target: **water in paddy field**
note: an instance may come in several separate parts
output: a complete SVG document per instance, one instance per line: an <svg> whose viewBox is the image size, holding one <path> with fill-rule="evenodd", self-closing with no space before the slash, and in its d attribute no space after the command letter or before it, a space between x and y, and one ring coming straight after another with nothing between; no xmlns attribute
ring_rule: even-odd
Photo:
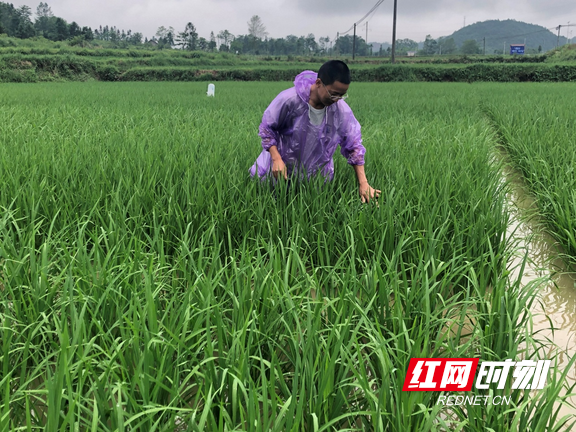
<svg viewBox="0 0 576 432"><path fill-rule="evenodd" d="M509 197L510 206L513 217L509 232L519 241L520 253L528 253L529 259L522 274L522 284L526 285L540 278L546 282L539 285L539 301L532 304L533 324L533 333L538 333L538 339L550 338L559 348L550 347L547 358L551 359L554 355L558 355L559 368L562 373L576 352L576 275L559 256L562 252L561 248L551 236L545 233L541 221L536 217L532 217L537 207L535 202L526 189L520 174L509 169L504 173L512 188ZM519 275L522 256L518 256L511 267L515 268L511 277L515 280ZM566 384L571 385L576 382L576 369L573 365L566 378ZM562 406L560 417L570 414L576 414L576 408ZM576 395L569 400L576 407ZM554 331L550 330L552 324Z"/></svg>

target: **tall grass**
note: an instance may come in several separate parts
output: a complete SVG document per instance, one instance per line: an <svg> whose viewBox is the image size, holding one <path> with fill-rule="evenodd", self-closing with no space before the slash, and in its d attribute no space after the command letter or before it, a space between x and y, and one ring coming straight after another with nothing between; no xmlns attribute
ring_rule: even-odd
<svg viewBox="0 0 576 432"><path fill-rule="evenodd" d="M1 334L0 428L4 430L60 429L99 430L392 430L515 430L517 419L545 419L526 430L541 430L564 422L554 418L555 391L563 385L560 379L535 396L513 392L513 406L466 407L459 411L437 404L437 392L401 392L410 357L480 357L484 360L540 356L543 351L528 329L533 291L508 278L506 266L515 246L507 236L506 186L490 156L495 137L478 108L478 95L468 87L352 85L350 103L363 126L369 182L383 191L379 205L360 205L352 169L338 156L334 183L313 182L277 187L248 179L247 170L260 151L255 131L266 104L289 83L222 83L214 99L205 97L203 84L109 84L4 86L0 125L0 330Z"/></svg>

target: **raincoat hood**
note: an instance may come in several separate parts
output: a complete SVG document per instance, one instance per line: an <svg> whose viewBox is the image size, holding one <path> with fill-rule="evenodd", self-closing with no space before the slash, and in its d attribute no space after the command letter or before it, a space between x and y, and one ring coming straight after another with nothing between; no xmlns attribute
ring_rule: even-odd
<svg viewBox="0 0 576 432"><path fill-rule="evenodd" d="M299 96L301 100L308 104L309 101L311 89L310 88L315 82L318 76L319 75L315 72L307 70L302 72L295 77L294 83L297 95Z"/></svg>

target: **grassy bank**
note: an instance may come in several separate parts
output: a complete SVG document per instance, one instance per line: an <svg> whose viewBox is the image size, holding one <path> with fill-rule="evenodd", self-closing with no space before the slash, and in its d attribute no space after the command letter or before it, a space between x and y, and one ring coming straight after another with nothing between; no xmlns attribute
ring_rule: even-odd
<svg viewBox="0 0 576 432"><path fill-rule="evenodd" d="M328 57L255 56L173 50L164 50L85 48L61 46L55 47L39 45L0 48L0 82L91 81L221 81L225 80L246 81L291 81L297 73L306 69L317 70ZM474 82L478 81L511 82L574 81L576 77L576 67L569 56L552 53L548 56L457 56L422 58L399 58L398 64L392 65L387 58L369 57L358 58L342 57L351 67L354 81L377 82L419 81L432 82ZM558 60L549 63L550 58Z"/></svg>

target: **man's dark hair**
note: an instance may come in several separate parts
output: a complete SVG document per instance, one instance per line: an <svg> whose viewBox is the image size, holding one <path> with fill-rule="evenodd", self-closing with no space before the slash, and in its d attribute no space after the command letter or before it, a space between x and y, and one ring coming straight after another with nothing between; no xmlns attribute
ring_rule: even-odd
<svg viewBox="0 0 576 432"><path fill-rule="evenodd" d="M328 85L333 84L336 80L344 84L350 84L351 80L350 71L347 65L343 62L339 60L330 60L322 65L319 69L318 76L324 85Z"/></svg>

